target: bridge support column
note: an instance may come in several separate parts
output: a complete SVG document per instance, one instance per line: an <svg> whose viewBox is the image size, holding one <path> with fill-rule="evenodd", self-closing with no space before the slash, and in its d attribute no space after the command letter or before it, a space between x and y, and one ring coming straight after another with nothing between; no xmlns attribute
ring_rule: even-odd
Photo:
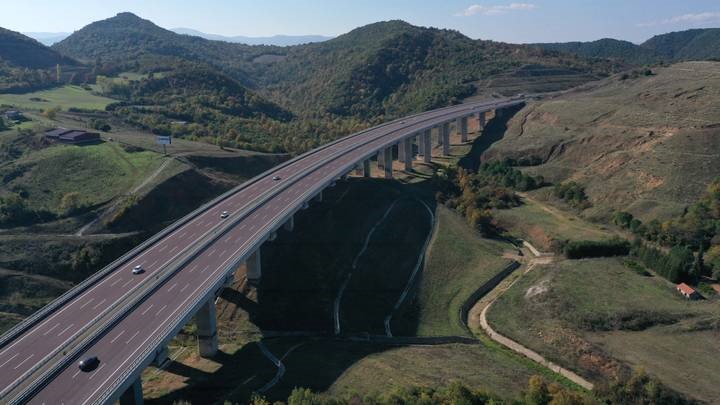
<svg viewBox="0 0 720 405"><path fill-rule="evenodd" d="M463 144L464 143L468 141L468 117L462 117L459 121L460 140Z"/></svg>
<svg viewBox="0 0 720 405"><path fill-rule="evenodd" d="M404 162L407 151L406 152L405 140L401 140L398 144L398 159L400 162Z"/></svg>
<svg viewBox="0 0 720 405"><path fill-rule="evenodd" d="M432 155L431 129L426 129L421 137L422 139L421 141L424 145L424 150L425 152L423 156L423 161L426 163L431 163Z"/></svg>
<svg viewBox="0 0 720 405"><path fill-rule="evenodd" d="M291 216L286 222L283 227L284 227L285 230L291 232L294 230L294 216Z"/></svg>
<svg viewBox="0 0 720 405"><path fill-rule="evenodd" d="M413 149L412 138L405 138L401 143L401 149L405 151L401 159L404 164L404 168L407 172L412 170L413 154Z"/></svg>
<svg viewBox="0 0 720 405"><path fill-rule="evenodd" d="M436 127L437 137L437 141L436 145L438 146L442 146L443 144L443 140L442 129L444 125L445 124L441 124L437 126Z"/></svg>
<svg viewBox="0 0 720 405"><path fill-rule="evenodd" d="M441 128L441 132L440 136L442 140L442 155L445 156L449 156L449 151L450 143L449 139L450 131L449 123L444 123Z"/></svg>
<svg viewBox="0 0 720 405"><path fill-rule="evenodd" d="M377 156L377 166L379 170L382 170L384 167L384 150L379 150Z"/></svg>
<svg viewBox="0 0 720 405"><path fill-rule="evenodd" d="M504 113L504 109L496 109L495 112L494 116L495 118L499 118L503 117Z"/></svg>
<svg viewBox="0 0 720 405"><path fill-rule="evenodd" d="M384 151L384 178L387 179L392 179L393 165L392 145L391 147L386 148Z"/></svg>
<svg viewBox="0 0 720 405"><path fill-rule="evenodd" d="M216 316L216 309L214 301L214 297L210 297L200 308L196 315L196 319L198 340L198 348L200 356L206 358L212 357L217 353L218 347Z"/></svg>
<svg viewBox="0 0 720 405"><path fill-rule="evenodd" d="M423 133L419 133L416 137L417 138L418 150L418 159L419 159L425 155L425 146Z"/></svg>
<svg viewBox="0 0 720 405"><path fill-rule="evenodd" d="M142 383L140 378L138 377L131 386L127 388L125 392L122 393L119 400L120 405L143 405L143 400Z"/></svg>
<svg viewBox="0 0 720 405"><path fill-rule="evenodd" d="M484 112L479 112L478 115L478 132L482 131L484 128L486 124L486 113Z"/></svg>
<svg viewBox="0 0 720 405"><path fill-rule="evenodd" d="M164 345L156 351L155 359L153 360L153 364L158 367L162 366L165 361L167 361L169 353L168 346Z"/></svg>
<svg viewBox="0 0 720 405"><path fill-rule="evenodd" d="M366 177L371 177L371 172L370 159L365 159L367 160L364 160L362 165L363 169L363 176Z"/></svg>
<svg viewBox="0 0 720 405"><path fill-rule="evenodd" d="M313 199L316 202L322 202L323 200L323 194L321 190Z"/></svg>
<svg viewBox="0 0 720 405"><path fill-rule="evenodd" d="M261 276L261 252L259 247L246 259L246 277L248 280L255 281L260 280Z"/></svg>

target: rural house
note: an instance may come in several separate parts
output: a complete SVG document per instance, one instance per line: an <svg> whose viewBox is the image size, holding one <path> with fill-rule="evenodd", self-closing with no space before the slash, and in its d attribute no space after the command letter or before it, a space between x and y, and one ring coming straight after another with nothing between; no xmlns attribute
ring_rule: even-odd
<svg viewBox="0 0 720 405"><path fill-rule="evenodd" d="M99 133L93 132L88 132L84 130L57 128L45 132L46 137L63 143L78 144L97 142L100 140Z"/></svg>
<svg viewBox="0 0 720 405"><path fill-rule="evenodd" d="M681 283L677 285L676 290L682 294L685 298L695 300L693 299L698 299L701 297L700 295L695 289L684 283Z"/></svg>

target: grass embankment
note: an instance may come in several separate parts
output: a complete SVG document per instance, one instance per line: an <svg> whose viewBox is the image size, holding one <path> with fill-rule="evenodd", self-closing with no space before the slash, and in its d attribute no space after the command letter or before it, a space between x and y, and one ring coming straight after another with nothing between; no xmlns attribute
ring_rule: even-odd
<svg viewBox="0 0 720 405"><path fill-rule="evenodd" d="M436 212L437 218L437 228L428 250L425 268L419 277L417 293L411 306L403 317L397 319L395 329L410 335L429 336L469 336L466 330L461 324L460 309L463 304L474 291L502 270L511 261L502 257L503 251L513 247L509 243L482 238L466 224L465 219L443 206L439 206Z"/></svg>
<svg viewBox="0 0 720 405"><path fill-rule="evenodd" d="M57 88L21 94L0 94L0 104L11 105L20 109L41 110L58 107L63 110L67 111L70 107L86 109L104 110L107 105L116 101L110 98L96 95L80 86L72 85L68 85Z"/></svg>
<svg viewBox="0 0 720 405"><path fill-rule="evenodd" d="M144 179L160 166L164 158L156 153L147 151L129 152L116 143L102 143L93 145L80 146L68 145L55 145L47 148L26 153L23 157L0 169L0 173L8 180L1 187L7 191L22 190L26 195L26 200L30 208L47 210L56 213L62 213L61 202L64 195L71 192L79 192L81 205L90 206L105 202L119 195L130 192L133 187L142 183Z"/></svg>
<svg viewBox="0 0 720 405"><path fill-rule="evenodd" d="M598 240L609 239L617 233L582 219L572 213L561 211L560 209L536 202L533 198L525 197L521 206L510 209L494 210L493 217L497 220L500 227L509 231L513 236L520 237L529 241L540 250L547 251L557 251L561 243L568 240Z"/></svg>
<svg viewBox="0 0 720 405"><path fill-rule="evenodd" d="M707 400L720 396L717 374L720 368L715 360L720 354L718 346L711 340L717 337L717 325L720 319L720 310L715 299L706 301L687 301L674 290L674 286L659 278L643 276L625 266L621 259L590 259L577 261L564 261L536 268L498 299L489 312L489 321L497 331L559 363L595 380L617 374L625 366L612 358L621 359L633 366L642 366L673 388L698 398Z"/></svg>

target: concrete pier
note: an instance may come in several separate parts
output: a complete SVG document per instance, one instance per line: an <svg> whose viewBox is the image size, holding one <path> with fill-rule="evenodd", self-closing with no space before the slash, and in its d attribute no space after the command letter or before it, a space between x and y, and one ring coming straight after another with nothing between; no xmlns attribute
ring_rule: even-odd
<svg viewBox="0 0 720 405"><path fill-rule="evenodd" d="M404 140L401 140L398 144L398 160L402 162L404 162L406 154L406 148Z"/></svg>
<svg viewBox="0 0 720 405"><path fill-rule="evenodd" d="M389 147L384 150L383 156L384 154L384 160L383 164L384 168L384 178L387 179L392 179L393 166L392 163L393 162L392 147Z"/></svg>
<svg viewBox="0 0 720 405"><path fill-rule="evenodd" d="M370 161L369 159L365 159L362 164L363 176L366 177L371 177L371 170Z"/></svg>
<svg viewBox="0 0 720 405"><path fill-rule="evenodd" d="M412 138L405 138L400 144L402 149L404 150L404 154L400 160L404 163L404 170L408 171L412 170L413 155L413 151Z"/></svg>
<svg viewBox="0 0 720 405"><path fill-rule="evenodd" d="M249 280L256 281L260 279L262 274L261 269L261 255L260 248L259 248L249 256L246 260L246 278Z"/></svg>
<svg viewBox="0 0 720 405"><path fill-rule="evenodd" d="M468 141L468 119L467 117L463 117L459 119L458 120L456 124L456 130L459 130L460 138L460 142L464 143Z"/></svg>
<svg viewBox="0 0 720 405"><path fill-rule="evenodd" d="M142 383L140 378L138 377L132 384L120 397L119 401L120 405L143 405L143 400Z"/></svg>
<svg viewBox="0 0 720 405"><path fill-rule="evenodd" d="M431 163L432 155L431 132L431 128L424 131L422 137L421 135L422 140L421 141L424 145L424 150L425 152L423 156L423 161L426 163Z"/></svg>
<svg viewBox="0 0 720 405"><path fill-rule="evenodd" d="M417 135L416 136L418 148L418 159L421 159L425 154L425 145L423 133L421 133Z"/></svg>
<svg viewBox="0 0 720 405"><path fill-rule="evenodd" d="M440 137L442 140L442 156L449 156L450 152L449 147L450 149L450 143L449 139L450 131L450 125L449 123L445 123L441 126Z"/></svg>
<svg viewBox="0 0 720 405"><path fill-rule="evenodd" d="M153 360L153 364L158 367L163 365L167 360L169 355L169 351L167 346L165 345L164 345L156 351L155 359Z"/></svg>
<svg viewBox="0 0 720 405"><path fill-rule="evenodd" d="M198 347L200 356L206 358L214 357L217 352L218 348L216 310L213 296L211 296L200 308L196 314L196 318L198 341Z"/></svg>
<svg viewBox="0 0 720 405"><path fill-rule="evenodd" d="M286 222L283 227L286 231L292 232L294 229L294 216L291 216Z"/></svg>
<svg viewBox="0 0 720 405"><path fill-rule="evenodd" d="M313 201L318 202L322 202L323 200L323 194L321 190L313 199Z"/></svg>
<svg viewBox="0 0 720 405"><path fill-rule="evenodd" d="M483 130L486 124L486 113L484 112L479 112L478 115L478 132Z"/></svg>
<svg viewBox="0 0 720 405"><path fill-rule="evenodd" d="M384 150L380 150L377 154L377 166L379 170L382 170L384 167Z"/></svg>

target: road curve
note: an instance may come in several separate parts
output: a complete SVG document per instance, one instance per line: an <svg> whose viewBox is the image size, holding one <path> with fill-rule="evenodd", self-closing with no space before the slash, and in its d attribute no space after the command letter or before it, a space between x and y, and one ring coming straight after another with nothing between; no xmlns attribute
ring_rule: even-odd
<svg viewBox="0 0 720 405"><path fill-rule="evenodd" d="M478 112L517 105L523 101L503 99L458 105L411 116L354 134L300 156L275 168L222 196L172 226L139 249L103 271L97 279L72 294L20 331L2 339L0 349L0 388L5 392L36 374L50 363L56 365L52 375L33 391L30 403L101 403L115 399L132 374L152 361L155 350L173 336L207 298L221 287L227 275L309 200L324 188L378 151L430 127ZM75 365L76 359L90 354L99 356L101 365L92 373L81 373ZM104 319L113 321L90 341L81 340ZM72 344L83 349L76 357L66 358L57 351ZM132 275L131 268L140 263L147 270L143 275ZM230 218L223 220L219 214L225 210L232 212Z"/></svg>

